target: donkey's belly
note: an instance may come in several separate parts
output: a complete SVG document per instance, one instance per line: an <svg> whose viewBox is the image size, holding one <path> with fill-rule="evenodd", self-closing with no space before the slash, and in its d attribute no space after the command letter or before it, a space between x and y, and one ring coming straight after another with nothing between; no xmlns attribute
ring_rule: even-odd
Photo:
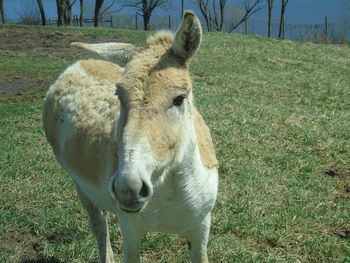
<svg viewBox="0 0 350 263"><path fill-rule="evenodd" d="M84 134L86 134L83 130L79 130L83 132L77 134L72 133L64 138L62 138L62 143L60 148L61 152L61 156L59 158L61 164L72 178L77 186L86 194L92 202L100 208L109 210L115 213L117 205L110 194L109 187L111 179L114 175L117 168L117 145L101 135L93 139L90 137L84 138Z"/></svg>

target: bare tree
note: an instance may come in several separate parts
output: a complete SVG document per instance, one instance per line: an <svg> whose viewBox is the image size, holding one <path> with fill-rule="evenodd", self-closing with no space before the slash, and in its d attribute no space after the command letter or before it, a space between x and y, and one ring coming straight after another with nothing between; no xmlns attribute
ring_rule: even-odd
<svg viewBox="0 0 350 263"><path fill-rule="evenodd" d="M284 18L286 7L289 1L290 0L281 0L281 10L280 15L279 32L278 36L280 39L284 39Z"/></svg>
<svg viewBox="0 0 350 263"><path fill-rule="evenodd" d="M272 12L274 0L267 0L268 8L268 33L267 35L270 39L271 35L271 33L272 23L271 25L272 17Z"/></svg>
<svg viewBox="0 0 350 263"><path fill-rule="evenodd" d="M72 23L72 8L76 1L77 0L73 0L71 3L71 0L66 0L66 4L65 6L66 8L64 14L65 25L71 25Z"/></svg>
<svg viewBox="0 0 350 263"><path fill-rule="evenodd" d="M225 10L226 0L197 0L197 3L202 14L206 22L207 26L207 30L210 31L212 30L212 27L214 27L216 31L222 31L224 23L225 14Z"/></svg>
<svg viewBox="0 0 350 263"><path fill-rule="evenodd" d="M99 26L99 20L100 16L101 16L105 13L115 4L116 0L112 0L112 1L107 7L103 8L104 0L96 0L95 5L94 22L94 26L97 27ZM120 11L122 9L123 9L123 7L118 10ZM118 12L119 11L114 11L114 12Z"/></svg>
<svg viewBox="0 0 350 263"><path fill-rule="evenodd" d="M242 1L244 13L240 20L236 21L238 22L233 22L229 29L229 33L233 31L244 22L245 24L245 33L247 33L248 29L247 30L248 24L248 19L254 14L262 9L262 6L260 5L262 2L262 0L246 0Z"/></svg>
<svg viewBox="0 0 350 263"><path fill-rule="evenodd" d="M70 1L72 0L56 0L57 12L58 17L57 21L57 25L59 26L64 25L71 25L72 23L72 8L76 1L76 0Z"/></svg>
<svg viewBox="0 0 350 263"><path fill-rule="evenodd" d="M213 2L212 7L213 5L213 11L212 15L210 19L213 26L215 27L216 31L222 31L223 25L224 25L225 11L226 0L218 0L218 2L214 1Z"/></svg>
<svg viewBox="0 0 350 263"><path fill-rule="evenodd" d="M152 13L154 9L159 8L166 9L170 5L168 0L135 0L127 1L125 0L123 6L124 7L131 7L136 9L136 11L137 15L141 15L143 17L144 29L146 31L150 29L150 20Z"/></svg>
<svg viewBox="0 0 350 263"><path fill-rule="evenodd" d="M211 31L211 27L210 16L208 5L209 4L209 0L197 0L198 5L203 16L206 22L208 32L209 31Z"/></svg>
<svg viewBox="0 0 350 263"><path fill-rule="evenodd" d="M79 26L82 27L83 27L83 23L84 7L84 0L80 0L80 9L79 22Z"/></svg>
<svg viewBox="0 0 350 263"><path fill-rule="evenodd" d="M66 8L66 1L64 0L56 0L57 14L58 18L57 19L57 24L58 26L62 26L64 23L64 15Z"/></svg>
<svg viewBox="0 0 350 263"><path fill-rule="evenodd" d="M40 14L40 10L38 9L37 5L33 5L33 2L29 1L24 1L22 8L18 13L18 20L19 20L21 24L32 25L37 25L41 23L42 22Z"/></svg>
<svg viewBox="0 0 350 263"><path fill-rule="evenodd" d="M104 6L100 9L104 9L101 11L100 12L100 16L106 13L107 13L108 10L115 4L116 0L112 0L112 2L108 5L106 7ZM113 13L115 13L121 11L124 7L122 6L117 9L118 10L113 11Z"/></svg>
<svg viewBox="0 0 350 263"><path fill-rule="evenodd" d="M206 22L207 28L207 29L210 33L211 29L210 14L210 11L208 7L209 1L210 0L197 0L198 5L203 16Z"/></svg>
<svg viewBox="0 0 350 263"><path fill-rule="evenodd" d="M104 0L96 0L95 5L94 20L94 26L97 27L99 26L99 21L100 11L102 7Z"/></svg>
<svg viewBox="0 0 350 263"><path fill-rule="evenodd" d="M42 0L37 0L37 2L39 9L41 17L42 25L45 26L46 24L46 22L45 11L43 7Z"/></svg>
<svg viewBox="0 0 350 263"><path fill-rule="evenodd" d="M0 0L0 14L2 23L4 24L6 23L5 10L4 12L3 0Z"/></svg>

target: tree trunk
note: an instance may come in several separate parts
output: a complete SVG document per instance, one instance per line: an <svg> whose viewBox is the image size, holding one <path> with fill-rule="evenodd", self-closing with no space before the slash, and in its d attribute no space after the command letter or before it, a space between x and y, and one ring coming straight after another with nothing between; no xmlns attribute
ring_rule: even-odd
<svg viewBox="0 0 350 263"><path fill-rule="evenodd" d="M150 30L150 18L149 14L145 13L147 14L143 14L144 30L146 31Z"/></svg>
<svg viewBox="0 0 350 263"><path fill-rule="evenodd" d="M84 4L83 2L85 1L81 0L80 1L80 10L79 23L80 27L83 27L83 16L84 8L83 4Z"/></svg>
<svg viewBox="0 0 350 263"><path fill-rule="evenodd" d="M144 30L147 31L150 29L150 24L149 26L150 20L151 12L147 2L147 0L143 0L142 3L143 18L144 24Z"/></svg>
<svg viewBox="0 0 350 263"><path fill-rule="evenodd" d="M63 14L64 12L64 24L66 27L68 23L68 19L66 10L64 10Z"/></svg>
<svg viewBox="0 0 350 263"><path fill-rule="evenodd" d="M282 23L281 22L282 26L282 27L280 39L284 39L285 37L285 20L283 16Z"/></svg>
<svg viewBox="0 0 350 263"><path fill-rule="evenodd" d="M209 17L204 17L206 21L208 33L209 32L211 31L211 23L208 18Z"/></svg>
<svg viewBox="0 0 350 263"><path fill-rule="evenodd" d="M269 39L271 36L272 30L271 32L272 26L272 14L273 4L273 0L268 0L268 35Z"/></svg>
<svg viewBox="0 0 350 263"><path fill-rule="evenodd" d="M279 33L278 35L279 39L284 39L284 22L285 22L284 20L285 10L289 0L281 0L281 9L280 18L279 29Z"/></svg>
<svg viewBox="0 0 350 263"><path fill-rule="evenodd" d="M72 5L70 0L66 0L66 2L65 7L66 5L65 14L65 25L72 25ZM74 2L73 3L74 5Z"/></svg>
<svg viewBox="0 0 350 263"><path fill-rule="evenodd" d="M0 0L0 14L2 23L4 24L6 23L5 10L4 12L3 0Z"/></svg>
<svg viewBox="0 0 350 263"><path fill-rule="evenodd" d="M184 0L181 0L181 18L179 19L182 19L184 11Z"/></svg>
<svg viewBox="0 0 350 263"><path fill-rule="evenodd" d="M94 21L94 27L98 27L99 25L99 21L100 11L103 4L104 0L96 0L95 8Z"/></svg>
<svg viewBox="0 0 350 263"><path fill-rule="evenodd" d="M220 1L220 23L219 30L217 31L222 31L223 25L224 25L225 11L225 7L226 1Z"/></svg>
<svg viewBox="0 0 350 263"><path fill-rule="evenodd" d="M65 8L65 0L56 0L57 10L57 24L58 26L62 26L64 24Z"/></svg>
<svg viewBox="0 0 350 263"><path fill-rule="evenodd" d="M45 11L43 7L42 0L37 0L38 5L41 17L42 25L45 26L46 24L46 22Z"/></svg>
<svg viewBox="0 0 350 263"><path fill-rule="evenodd" d="M209 11L209 15L211 23L211 26L215 28L216 31L222 31L223 25L224 25L225 11L226 0L219 0L217 4L215 1L212 1L212 9L213 10Z"/></svg>

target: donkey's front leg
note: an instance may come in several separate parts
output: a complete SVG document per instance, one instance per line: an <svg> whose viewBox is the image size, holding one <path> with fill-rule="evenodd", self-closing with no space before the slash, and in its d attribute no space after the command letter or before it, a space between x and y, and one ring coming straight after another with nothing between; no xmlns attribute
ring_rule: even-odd
<svg viewBox="0 0 350 263"><path fill-rule="evenodd" d="M99 250L100 262L103 263L114 263L114 259L113 252L111 247L109 235L108 224L106 217L103 215L102 210L95 206L85 194L80 190L77 185L77 192L80 200L83 206L87 212L89 217L90 227L94 235L97 240Z"/></svg>
<svg viewBox="0 0 350 263"><path fill-rule="evenodd" d="M141 262L140 253L140 247L142 238L144 234L145 233L138 229L137 225L130 220L130 221L120 217L120 226L121 232L123 239L123 253L124 263L139 263Z"/></svg>
<svg viewBox="0 0 350 263"><path fill-rule="evenodd" d="M207 250L207 246L210 228L211 217L210 214L209 214L198 227L192 230L185 233L185 237L186 237L189 243L190 250L190 254L191 262L194 263L208 263Z"/></svg>

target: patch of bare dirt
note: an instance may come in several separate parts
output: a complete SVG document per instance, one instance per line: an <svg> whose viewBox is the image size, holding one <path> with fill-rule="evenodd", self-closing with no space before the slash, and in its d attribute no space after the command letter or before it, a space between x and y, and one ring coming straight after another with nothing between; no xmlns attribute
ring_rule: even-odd
<svg viewBox="0 0 350 263"><path fill-rule="evenodd" d="M87 42L91 43L104 42L114 42L119 41L118 37L104 36L86 35L80 32L68 33L57 31L53 29L49 30L47 29L19 28L2 28L0 31L0 56L4 55L9 56L16 56L21 54L25 54L33 56L44 56L65 59L78 59L92 57L88 52L69 47L71 42Z"/></svg>
<svg viewBox="0 0 350 263"><path fill-rule="evenodd" d="M0 95L6 94L8 93L12 93L19 96L21 95L25 92L29 90L37 89L41 87L40 83L34 82L29 80L11 79L6 79L4 80L0 79Z"/></svg>
<svg viewBox="0 0 350 263"><path fill-rule="evenodd" d="M25 28L8 28L4 27L0 29L0 56L15 56L13 57L24 55L46 57L61 59L66 59L72 61L80 59L84 59L94 57L94 55L84 50L70 47L70 42L85 42L92 43L125 41L125 39L112 36L98 36L85 34L78 32L68 33L59 31L52 28L45 29ZM14 95L20 95L29 90L37 89L43 86L43 83L37 83L41 81L22 79L15 75L8 75L4 76L0 76L0 96L5 94Z"/></svg>
<svg viewBox="0 0 350 263"><path fill-rule="evenodd" d="M32 258L37 256L37 249L35 248L36 240L33 236L27 233L21 233L14 231L8 231L5 233L5 237L0 240L0 247L2 247L8 249L12 249L16 247L20 248L21 254L24 255L29 258Z"/></svg>

